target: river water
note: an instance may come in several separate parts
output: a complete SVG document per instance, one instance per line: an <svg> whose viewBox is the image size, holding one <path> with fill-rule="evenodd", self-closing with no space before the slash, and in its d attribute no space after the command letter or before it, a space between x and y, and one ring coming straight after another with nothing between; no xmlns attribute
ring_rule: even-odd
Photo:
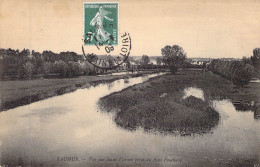
<svg viewBox="0 0 260 167"><path fill-rule="evenodd" d="M221 119L217 127L213 128L211 132L202 135L184 136L175 136L168 134L160 134L146 132L142 129L138 129L134 131L125 130L117 126L113 120L114 114L101 112L97 104L99 98L109 94L123 89L132 85L144 82L150 78L162 74L151 74L151 75L127 79L122 79L109 83L101 84L56 97L51 98L9 110L0 113L0 164L12 166L18 165L23 166L130 166L228 166L232 164L242 163L251 166L256 163L259 163L260 151L260 132L260 121L255 119L253 112L249 111L242 112L236 111L231 102L227 100L217 101L212 101L212 106L220 113ZM195 88L187 88L186 92L190 95L196 94ZM203 90L199 90L201 96Z"/></svg>
<svg viewBox="0 0 260 167"><path fill-rule="evenodd" d="M97 76L106 76L111 75L112 76L125 75L138 73L138 71L132 71L134 72L128 71L124 71L126 72L115 72L108 74L102 74ZM139 72L141 72L140 70Z"/></svg>

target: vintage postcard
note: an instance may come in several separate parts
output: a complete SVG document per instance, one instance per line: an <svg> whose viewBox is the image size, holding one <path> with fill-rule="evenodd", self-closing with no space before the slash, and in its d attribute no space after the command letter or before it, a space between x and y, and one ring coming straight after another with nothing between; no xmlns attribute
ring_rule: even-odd
<svg viewBox="0 0 260 167"><path fill-rule="evenodd" d="M0 0L0 167L79 167L241 167L260 167L260 9L260 0L131 0Z"/></svg>

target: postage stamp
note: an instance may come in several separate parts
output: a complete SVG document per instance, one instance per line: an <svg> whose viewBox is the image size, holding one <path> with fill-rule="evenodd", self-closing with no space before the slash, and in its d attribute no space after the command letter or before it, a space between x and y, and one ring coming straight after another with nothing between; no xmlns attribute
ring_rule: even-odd
<svg viewBox="0 0 260 167"><path fill-rule="evenodd" d="M105 69L114 69L124 64L127 60L131 50L131 38L128 32L119 35L119 23L118 25L119 19L119 2L84 2L84 37L83 44L82 48L83 54L88 61L95 67ZM89 53L85 54L84 46L96 46L98 50L103 49L106 54L102 56L95 55L94 53ZM115 53L115 47L117 47L117 53ZM104 56L107 54L110 56ZM115 56L111 56L112 53Z"/></svg>
<svg viewBox="0 0 260 167"><path fill-rule="evenodd" d="M107 45L118 45L118 2L84 2L84 45L94 45L98 46Z"/></svg>

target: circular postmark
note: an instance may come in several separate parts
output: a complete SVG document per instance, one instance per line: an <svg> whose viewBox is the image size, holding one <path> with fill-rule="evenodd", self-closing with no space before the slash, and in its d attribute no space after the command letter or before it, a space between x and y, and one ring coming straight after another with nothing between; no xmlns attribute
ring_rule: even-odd
<svg viewBox="0 0 260 167"><path fill-rule="evenodd" d="M129 33L123 33L120 37L118 33L119 23L119 2L84 2L83 13L84 23L84 27L82 51L85 58L90 63L95 67L105 69L114 69L124 64L128 59L131 49L131 38ZM104 55L97 55L93 53L85 54L84 46L93 46L100 50L104 50L105 54L109 54L108 56Z"/></svg>
<svg viewBox="0 0 260 167"><path fill-rule="evenodd" d="M82 49L83 55L89 63L90 63L95 67L105 69L115 69L120 66L127 61L132 47L131 42L131 38L129 33L126 32L120 36L121 40L121 44L120 49L118 56L111 57L113 56L108 56L104 59L99 59L94 53L90 53L86 54L85 51L84 47L82 44ZM105 49L106 53L112 53L110 52L114 51L114 46L110 44L104 46L104 51Z"/></svg>

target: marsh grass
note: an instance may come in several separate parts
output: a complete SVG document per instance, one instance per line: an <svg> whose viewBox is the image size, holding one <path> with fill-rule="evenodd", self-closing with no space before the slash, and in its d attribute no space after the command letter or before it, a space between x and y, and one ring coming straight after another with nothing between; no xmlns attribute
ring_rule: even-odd
<svg viewBox="0 0 260 167"><path fill-rule="evenodd" d="M166 75L153 78L144 83L135 85L118 92L111 94L100 99L99 103L105 111L110 111L114 108L119 109L115 117L115 121L118 126L128 129L134 129L140 127L149 130L157 130L161 132L171 132L183 134L202 133L208 132L213 127L218 124L219 118L218 112L211 108L208 101L215 99L222 99L226 98L235 99L239 97L259 99L259 96L252 90L248 88L250 90L244 90L246 88L242 88L238 91L233 89L233 84L229 81L209 72L210 73L201 73L201 71L195 71L183 70L177 75ZM205 101L204 101L193 96L183 99L183 90L187 87L195 87L200 88L204 91ZM167 92L167 94L163 99L159 96Z"/></svg>

